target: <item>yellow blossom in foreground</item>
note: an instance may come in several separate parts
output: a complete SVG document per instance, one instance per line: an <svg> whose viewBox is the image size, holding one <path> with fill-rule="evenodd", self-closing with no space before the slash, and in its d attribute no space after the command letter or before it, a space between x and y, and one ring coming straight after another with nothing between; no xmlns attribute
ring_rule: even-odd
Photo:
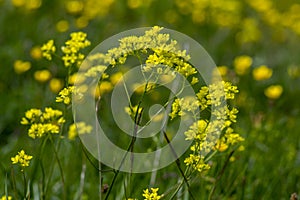
<svg viewBox="0 0 300 200"><path fill-rule="evenodd" d="M25 167L29 166L30 162L30 161L32 158L32 156L28 155L26 155L24 150L21 150L16 156L11 158L12 164L18 164L22 166L20 167Z"/></svg>
<svg viewBox="0 0 300 200"><path fill-rule="evenodd" d="M144 190L143 197L145 197L145 199L143 200L157 200L161 199L162 195L158 195L157 192L159 189L160 188L151 188L151 192L149 189Z"/></svg>
<svg viewBox="0 0 300 200"><path fill-rule="evenodd" d="M280 85L273 85L269 86L269 87L265 89L264 93L268 98L273 99L278 99L281 95L283 91L283 87Z"/></svg>
<svg viewBox="0 0 300 200"><path fill-rule="evenodd" d="M84 55L78 51L90 45L90 41L86 39L87 34L82 32L74 32L70 34L71 38L71 39L66 41L65 44L66 45L62 47L62 51L64 54L65 55L61 57L64 62L65 67L69 67L74 64L78 66L80 65L84 58Z"/></svg>
<svg viewBox="0 0 300 200"><path fill-rule="evenodd" d="M53 109L49 107L44 109L46 110L43 112L39 109L31 109L25 112L25 117L22 118L21 123L23 125L29 125L28 133L29 137L33 138L33 139L42 137L47 134L58 134L60 130L62 124L65 123L65 119L64 119L62 111Z"/></svg>
<svg viewBox="0 0 300 200"><path fill-rule="evenodd" d="M271 78L273 72L272 69L271 69L264 65L263 65L259 66L260 67L254 69L253 72L253 78L258 81L270 79L268 78Z"/></svg>
<svg viewBox="0 0 300 200"><path fill-rule="evenodd" d="M52 54L54 54L56 50L56 47L54 45L54 40L49 40L48 42L41 47L42 55L44 57L49 60L52 60Z"/></svg>
<svg viewBox="0 0 300 200"><path fill-rule="evenodd" d="M0 199L1 200L12 200L12 197L10 196L5 197L7 196L5 195L3 195Z"/></svg>
<svg viewBox="0 0 300 200"><path fill-rule="evenodd" d="M66 88L65 88L59 92L59 96L57 97L56 98L56 102L62 102L67 105L69 105L71 102L72 93L74 92L74 88L76 88L74 86L70 86Z"/></svg>
<svg viewBox="0 0 300 200"><path fill-rule="evenodd" d="M248 70L252 64L252 58L246 55L241 55L243 56L239 56L234 59L234 66L235 70L238 75L242 75L246 74Z"/></svg>
<svg viewBox="0 0 300 200"><path fill-rule="evenodd" d="M37 80L37 81L42 83L48 81L51 77L51 72L48 70L39 70L35 72L34 75L35 80Z"/></svg>
<svg viewBox="0 0 300 200"><path fill-rule="evenodd" d="M24 72L28 71L31 67L31 63L27 61L16 60L14 63L14 71L18 74L24 73Z"/></svg>

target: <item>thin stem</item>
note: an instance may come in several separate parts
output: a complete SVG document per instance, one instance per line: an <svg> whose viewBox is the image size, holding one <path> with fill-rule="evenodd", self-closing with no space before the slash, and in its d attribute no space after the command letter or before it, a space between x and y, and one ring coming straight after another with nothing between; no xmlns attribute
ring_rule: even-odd
<svg viewBox="0 0 300 200"><path fill-rule="evenodd" d="M216 188L216 186L218 182L221 178L224 173L226 168L228 165L229 161L232 156L234 152L234 151L235 150L231 151L226 160L223 166L216 179L211 191L209 195L208 200L211 200Z"/></svg>
<svg viewBox="0 0 300 200"><path fill-rule="evenodd" d="M99 142L98 142L100 138L98 138L98 126L96 126L96 135L97 145L98 161L98 166L99 182L99 199L102 200L102 173L101 169L102 171L101 164L101 155ZM95 107L96 113L98 113L100 100L101 100L101 94L100 94L97 100L96 105L96 109ZM98 122L98 119L96 118L95 124L99 123Z"/></svg>
<svg viewBox="0 0 300 200"><path fill-rule="evenodd" d="M165 138L171 149L172 154L175 156L176 160L175 162L178 169L179 169L180 173L184 180L184 181L188 188L188 192L189 192L191 198L194 199L195 199L190 189L190 186L187 178L186 177L186 176L180 165L180 161L175 150L171 144L169 139L166 133L164 131L163 133Z"/></svg>
<svg viewBox="0 0 300 200"><path fill-rule="evenodd" d="M79 192L78 199L82 199L83 190L85 177L86 169L86 163L84 159L83 158L82 164L82 168L80 176L80 183Z"/></svg>
<svg viewBox="0 0 300 200"><path fill-rule="evenodd" d="M135 142L136 138L134 137L132 137L131 141L127 149L127 150L124 155L118 168L119 169L115 171L115 174L111 183L108 191L106 195L105 200L107 200L111 192L117 177L124 162L126 157L127 157L128 154ZM140 115L137 119L138 121L138 123L141 118L141 113L138 115ZM138 131L137 130L138 128L138 124L136 124L134 130ZM132 134L134 135L137 133ZM136 115L138 113L137 111ZM138 108L139 110L139 107Z"/></svg>
<svg viewBox="0 0 300 200"><path fill-rule="evenodd" d="M24 194L24 198L26 199L27 187L27 182L25 174L24 169L21 170L23 176L24 190L23 189Z"/></svg>
<svg viewBox="0 0 300 200"><path fill-rule="evenodd" d="M16 199L18 199L17 191L16 186L16 182L14 172L13 167L11 167L11 171L12 181L13 187L15 198Z"/></svg>
<svg viewBox="0 0 300 200"><path fill-rule="evenodd" d="M50 135L50 140L53 147L54 153L55 153L55 157L57 161L59 168L61 176L62 183L63 195L63 199L67 199L66 198L65 183L63 170L62 167L60 160L58 156L58 153L54 143L51 136Z"/></svg>

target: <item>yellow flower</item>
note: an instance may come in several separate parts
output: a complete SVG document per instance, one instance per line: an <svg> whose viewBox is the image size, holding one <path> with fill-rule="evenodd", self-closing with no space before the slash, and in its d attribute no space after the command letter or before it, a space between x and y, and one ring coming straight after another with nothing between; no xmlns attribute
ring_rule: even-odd
<svg viewBox="0 0 300 200"><path fill-rule="evenodd" d="M221 140L218 140L216 146L215 144L215 149L221 152L222 152L228 149L228 144L225 144L227 143Z"/></svg>
<svg viewBox="0 0 300 200"><path fill-rule="evenodd" d="M31 48L30 53L30 54L33 59L38 60L42 58L42 52L40 47L39 46L35 46Z"/></svg>
<svg viewBox="0 0 300 200"><path fill-rule="evenodd" d="M42 55L44 57L49 60L52 60L52 54L54 54L56 50L56 47L54 45L54 40L49 40L48 42L41 47Z"/></svg>
<svg viewBox="0 0 300 200"><path fill-rule="evenodd" d="M74 0L70 0L72 1L67 1L65 5L65 7L68 13L72 14L76 14L80 13L83 9L83 3L80 1Z"/></svg>
<svg viewBox="0 0 300 200"><path fill-rule="evenodd" d="M260 67L254 69L253 72L253 78L258 81L265 80L269 79L272 75L273 72L272 69L271 69L264 65L263 65L259 66Z"/></svg>
<svg viewBox="0 0 300 200"><path fill-rule="evenodd" d="M61 57L64 62L65 67L69 67L74 64L75 64L78 66L80 65L84 58L84 55L81 53L79 53L80 50L90 45L90 40L89 42L86 38L87 34L82 32L74 32L70 34L71 38L71 39L66 41L65 44L66 45L62 47L62 50L64 54L65 55Z"/></svg>
<svg viewBox="0 0 300 200"><path fill-rule="evenodd" d="M66 88L65 88L59 92L59 96L57 97L56 98L56 102L62 102L67 105L69 105L71 102L72 94L74 91L75 86L74 88L74 86L70 86Z"/></svg>
<svg viewBox="0 0 300 200"><path fill-rule="evenodd" d="M21 150L15 157L11 157L12 164L18 164L22 166L20 167L25 167L29 166L30 162L30 161L32 158L32 156L28 155L26 155L24 150Z"/></svg>
<svg viewBox="0 0 300 200"><path fill-rule="evenodd" d="M269 86L269 87L265 89L264 93L268 98L273 99L278 99L281 95L283 91L283 87L280 85L273 85Z"/></svg>
<svg viewBox="0 0 300 200"><path fill-rule="evenodd" d="M17 74L19 74L23 73L27 71L31 68L31 63L27 61L16 60L14 63L14 69Z"/></svg>
<svg viewBox="0 0 300 200"><path fill-rule="evenodd" d="M62 111L58 110L55 110L49 107L50 108L45 108L45 111L43 112L39 109L31 109L25 112L25 117L22 118L21 123L23 125L29 125L28 133L29 137L33 138L33 139L42 137L47 134L58 134L60 130L62 124L65 123L65 119L64 119Z"/></svg>
<svg viewBox="0 0 300 200"><path fill-rule="evenodd" d="M101 82L101 83L99 87L100 92L99 90L100 94L100 95L106 93L110 92L113 88L113 86L110 82L106 81L105 81Z"/></svg>
<svg viewBox="0 0 300 200"><path fill-rule="evenodd" d="M158 195L157 192L159 189L160 188L151 188L151 192L149 189L144 190L143 197L145 197L145 199L143 200L157 200L161 199L162 195Z"/></svg>
<svg viewBox="0 0 300 200"><path fill-rule="evenodd" d="M48 70L39 70L34 73L34 77L37 81L42 83L48 81L51 77L51 72Z"/></svg>
<svg viewBox="0 0 300 200"><path fill-rule="evenodd" d="M116 85L122 77L123 75L123 73L122 72L118 72L113 74L110 76L110 82L114 85Z"/></svg>
<svg viewBox="0 0 300 200"><path fill-rule="evenodd" d="M221 75L219 76L223 77L226 76L228 72L228 70L227 66L219 66L213 70L213 76Z"/></svg>
<svg viewBox="0 0 300 200"><path fill-rule="evenodd" d="M49 83L50 90L54 93L58 93L63 87L64 83L63 80L56 78L52 78Z"/></svg>
<svg viewBox="0 0 300 200"><path fill-rule="evenodd" d="M10 196L5 197L7 196L5 195L3 195L0 199L1 200L12 200L12 197Z"/></svg>
<svg viewBox="0 0 300 200"><path fill-rule="evenodd" d="M61 21L57 22L56 27L57 31L60 32L66 32L69 28L69 22L65 20L59 20Z"/></svg>
<svg viewBox="0 0 300 200"><path fill-rule="evenodd" d="M70 140L74 140L78 134L79 135L91 133L92 129L92 126L88 125L84 122L77 122L76 124L74 123L69 126L68 137Z"/></svg>
<svg viewBox="0 0 300 200"><path fill-rule="evenodd" d="M241 55L243 56L239 56L234 59L234 66L235 70L238 75L242 75L246 74L246 73L252 64L252 58L246 55Z"/></svg>

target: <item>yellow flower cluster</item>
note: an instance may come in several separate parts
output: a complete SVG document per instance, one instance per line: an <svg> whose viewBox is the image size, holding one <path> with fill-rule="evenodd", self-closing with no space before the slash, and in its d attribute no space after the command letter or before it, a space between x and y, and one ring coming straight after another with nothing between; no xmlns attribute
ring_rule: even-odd
<svg viewBox="0 0 300 200"><path fill-rule="evenodd" d="M200 172L210 168L211 167L204 162L204 154L208 153L213 149L220 151L225 151L228 147L244 140L240 135L235 133L231 126L236 121L238 110L235 108L231 108L224 102L234 99L235 95L238 91L236 86L234 86L229 82L221 82L212 84L208 86L202 86L197 94L197 98L175 99L172 105L172 111L170 114L171 119L172 119L178 116L183 116L187 112L191 112L197 121L191 125L187 131L185 132L186 140L193 140L194 144L189 149L193 152L185 160L186 165L190 165L196 170ZM210 112L211 120L207 119L199 119L200 112L205 111Z"/></svg>
<svg viewBox="0 0 300 200"><path fill-rule="evenodd" d="M161 199L162 195L158 195L157 192L159 189L160 188L151 188L151 192L149 189L144 190L143 196L145 199L143 200L157 200Z"/></svg>
<svg viewBox="0 0 300 200"><path fill-rule="evenodd" d="M12 197L10 196L3 195L0 199L1 200L12 200Z"/></svg>
<svg viewBox="0 0 300 200"><path fill-rule="evenodd" d="M67 105L69 105L71 102L72 98L72 94L74 91L75 86L74 88L74 86L70 86L66 88L65 88L59 92L58 97L56 97L56 102L62 102Z"/></svg>
<svg viewBox="0 0 300 200"><path fill-rule="evenodd" d="M42 53L42 56L49 60L52 60L52 54L54 54L56 50L56 48L54 44L54 40L49 40L46 44L42 45L41 49Z"/></svg>
<svg viewBox="0 0 300 200"><path fill-rule="evenodd" d="M241 7L242 5L240 1L236 0L225 0L227 1L219 0L212 1L202 0L196 0L198 1L190 0L185 1L175 0L176 4L182 14L186 15L190 15L194 23L198 24L211 23L223 27L231 27L239 24L241 16Z"/></svg>
<svg viewBox="0 0 300 200"><path fill-rule="evenodd" d="M79 28L83 28L87 26L89 21L97 17L103 17L107 15L110 11L111 6L112 6L115 1L116 0L100 0L102 1L96 0L87 0L83 1L77 0L69 0L65 1L65 8L67 12L74 15L79 16L76 21L76 26Z"/></svg>
<svg viewBox="0 0 300 200"><path fill-rule="evenodd" d="M204 160L203 156L191 154L190 153L189 157L187 157L184 161L184 163L188 166L190 165L191 166L199 172L202 172L210 169L210 165L206 164L204 161Z"/></svg>
<svg viewBox="0 0 300 200"><path fill-rule="evenodd" d="M23 125L29 125L28 133L29 137L33 138L33 139L37 138L41 138L47 134L58 134L60 130L60 126L65 122L62 111L58 110L55 110L49 107L50 108L45 108L45 111L43 112L39 109L31 109L25 112L25 117L22 118L21 123Z"/></svg>
<svg viewBox="0 0 300 200"><path fill-rule="evenodd" d="M89 42L86 38L87 34L82 32L75 32L70 34L71 38L71 39L66 41L65 44L66 45L62 47L62 51L64 54L65 55L61 58L64 62L65 67L69 67L74 64L77 66L79 66L83 60L84 59L84 55L81 53L79 51L90 45L90 40Z"/></svg>
<svg viewBox="0 0 300 200"><path fill-rule="evenodd" d="M21 150L16 156L11 158L12 164L18 164L22 167L26 167L29 166L30 162L30 161L32 158L32 156L28 155L26 155L24 150Z"/></svg>
<svg viewBox="0 0 300 200"><path fill-rule="evenodd" d="M74 123L69 126L68 137L70 140L74 140L76 137L77 136L83 134L87 134L91 132L92 130L92 126L88 125L84 122L76 122L78 123Z"/></svg>

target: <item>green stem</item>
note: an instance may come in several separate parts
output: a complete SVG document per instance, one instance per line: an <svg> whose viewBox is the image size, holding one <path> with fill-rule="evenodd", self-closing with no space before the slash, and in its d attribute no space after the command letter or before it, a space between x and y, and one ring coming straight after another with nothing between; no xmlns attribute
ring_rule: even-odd
<svg viewBox="0 0 300 200"><path fill-rule="evenodd" d="M55 157L57 161L59 168L61 176L62 183L63 195L63 199L67 199L66 198L65 183L63 170L62 167L60 160L58 156L58 153L54 143L52 137L50 137L51 144L52 144L55 155Z"/></svg>
<svg viewBox="0 0 300 200"><path fill-rule="evenodd" d="M228 165L229 161L232 156L234 152L234 151L235 150L231 151L226 160L220 172L219 173L213 186L212 189L209 194L208 200L211 200L216 188L216 186L218 182L221 178L224 173L226 168Z"/></svg>
<svg viewBox="0 0 300 200"><path fill-rule="evenodd" d="M24 199L26 199L27 187L27 182L25 174L23 167L21 171L23 176L24 189L23 193L24 191Z"/></svg>
<svg viewBox="0 0 300 200"><path fill-rule="evenodd" d="M180 172L181 176L182 176L184 181L188 188L188 191L190 195L191 199L195 199L190 189L190 186L187 178L183 170L180 165L180 161L175 150L171 144L169 139L166 133L164 131L163 133L165 138L167 142L171 149L171 151L173 155L174 157L175 155L176 160L175 162L177 167ZM174 195L178 192L179 188L174 194Z"/></svg>

